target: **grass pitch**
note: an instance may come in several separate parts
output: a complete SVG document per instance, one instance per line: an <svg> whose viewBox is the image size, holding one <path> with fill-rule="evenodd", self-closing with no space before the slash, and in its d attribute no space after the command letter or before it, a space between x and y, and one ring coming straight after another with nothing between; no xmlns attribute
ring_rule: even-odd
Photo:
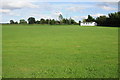
<svg viewBox="0 0 120 80"><path fill-rule="evenodd" d="M6 78L111 78L109 77L114 78L118 77L118 72L117 74L118 66L118 28L106 27L81 27L77 25L25 25L3 25L3 77Z"/></svg>

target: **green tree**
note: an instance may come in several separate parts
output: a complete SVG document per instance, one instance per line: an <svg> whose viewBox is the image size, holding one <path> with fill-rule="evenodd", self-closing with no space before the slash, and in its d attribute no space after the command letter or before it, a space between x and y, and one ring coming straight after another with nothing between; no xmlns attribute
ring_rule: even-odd
<svg viewBox="0 0 120 80"><path fill-rule="evenodd" d="M88 22L94 22L95 20L92 16L88 15L88 18L85 20Z"/></svg>
<svg viewBox="0 0 120 80"><path fill-rule="evenodd" d="M28 19L28 23L31 24L35 24L35 18L33 17L29 17Z"/></svg>
<svg viewBox="0 0 120 80"><path fill-rule="evenodd" d="M106 22L107 18L106 16L101 16L96 18L97 25L99 25L103 26L107 24Z"/></svg>
<svg viewBox="0 0 120 80"><path fill-rule="evenodd" d="M63 19L63 17L61 13L59 16L59 21L62 21Z"/></svg>
<svg viewBox="0 0 120 80"><path fill-rule="evenodd" d="M40 24L40 21L38 20L37 19L36 24Z"/></svg>
<svg viewBox="0 0 120 80"><path fill-rule="evenodd" d="M104 16L97 17L96 20L97 24L100 26L115 26L120 27L120 12L114 12L116 13L112 13L108 14L108 17Z"/></svg>
<svg viewBox="0 0 120 80"><path fill-rule="evenodd" d="M24 19L21 19L19 24L27 24L27 20L26 22Z"/></svg>
<svg viewBox="0 0 120 80"><path fill-rule="evenodd" d="M71 24L71 22L72 18L70 16L69 20L69 24Z"/></svg>
<svg viewBox="0 0 120 80"><path fill-rule="evenodd" d="M108 14L109 18L108 17L107 23L111 26L120 26L120 12L114 12L116 13L112 13Z"/></svg>
<svg viewBox="0 0 120 80"><path fill-rule="evenodd" d="M10 20L10 24L14 24L15 22L12 20Z"/></svg>
<svg viewBox="0 0 120 80"><path fill-rule="evenodd" d="M47 18L45 22L47 23L45 24L50 24L50 20L48 19Z"/></svg>
<svg viewBox="0 0 120 80"><path fill-rule="evenodd" d="M64 19L61 13L59 16L59 19L61 25L62 23L63 18Z"/></svg>
<svg viewBox="0 0 120 80"><path fill-rule="evenodd" d="M40 21L40 24L45 24L45 19L42 18Z"/></svg>
<svg viewBox="0 0 120 80"><path fill-rule="evenodd" d="M63 24L69 24L69 20L66 18L65 20L65 17L62 21Z"/></svg>
<svg viewBox="0 0 120 80"><path fill-rule="evenodd" d="M50 19L50 24L53 25L55 24L55 20L53 18L51 21Z"/></svg>
<svg viewBox="0 0 120 80"><path fill-rule="evenodd" d="M76 24L75 20L71 19L71 24Z"/></svg>
<svg viewBox="0 0 120 80"><path fill-rule="evenodd" d="M15 23L14 21L14 24L18 24L17 20Z"/></svg>
<svg viewBox="0 0 120 80"><path fill-rule="evenodd" d="M62 23L65 24L66 24L66 19L62 19Z"/></svg>
<svg viewBox="0 0 120 80"><path fill-rule="evenodd" d="M66 18L66 24L69 24L69 19Z"/></svg>
<svg viewBox="0 0 120 80"><path fill-rule="evenodd" d="M86 19L83 19L83 22L87 22Z"/></svg>
<svg viewBox="0 0 120 80"><path fill-rule="evenodd" d="M81 21L79 21L79 26L81 23Z"/></svg>

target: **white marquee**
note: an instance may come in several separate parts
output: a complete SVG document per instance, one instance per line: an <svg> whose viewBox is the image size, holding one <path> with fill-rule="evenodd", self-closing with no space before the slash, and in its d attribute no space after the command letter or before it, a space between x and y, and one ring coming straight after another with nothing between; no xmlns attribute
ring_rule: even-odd
<svg viewBox="0 0 120 80"><path fill-rule="evenodd" d="M96 26L98 24L95 22L81 22L80 25L83 26Z"/></svg>

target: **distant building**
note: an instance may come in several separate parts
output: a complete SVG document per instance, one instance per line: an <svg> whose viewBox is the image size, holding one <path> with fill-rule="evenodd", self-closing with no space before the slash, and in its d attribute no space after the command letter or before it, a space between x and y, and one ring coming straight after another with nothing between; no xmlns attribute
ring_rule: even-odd
<svg viewBox="0 0 120 80"><path fill-rule="evenodd" d="M95 22L82 22L81 21L80 26L97 26L97 23Z"/></svg>

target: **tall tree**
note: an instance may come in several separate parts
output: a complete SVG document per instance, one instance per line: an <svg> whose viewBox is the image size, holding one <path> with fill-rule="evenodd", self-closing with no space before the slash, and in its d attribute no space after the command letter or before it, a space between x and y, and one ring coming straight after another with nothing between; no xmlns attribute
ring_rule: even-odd
<svg viewBox="0 0 120 80"><path fill-rule="evenodd" d="M62 21L63 19L63 17L61 13L59 16L59 21Z"/></svg>
<svg viewBox="0 0 120 80"><path fill-rule="evenodd" d="M88 22L94 22L96 20L90 15L87 16L89 17L85 20Z"/></svg>
<svg viewBox="0 0 120 80"><path fill-rule="evenodd" d="M10 24L14 24L15 22L12 20L10 20Z"/></svg>
<svg viewBox="0 0 120 80"><path fill-rule="evenodd" d="M79 21L79 25L81 25L81 21Z"/></svg>
<svg viewBox="0 0 120 80"><path fill-rule="evenodd" d="M29 17L28 19L28 23L31 24L35 24L35 18L33 17Z"/></svg>
<svg viewBox="0 0 120 80"><path fill-rule="evenodd" d="M71 19L71 24L76 24L76 23L74 19Z"/></svg>

